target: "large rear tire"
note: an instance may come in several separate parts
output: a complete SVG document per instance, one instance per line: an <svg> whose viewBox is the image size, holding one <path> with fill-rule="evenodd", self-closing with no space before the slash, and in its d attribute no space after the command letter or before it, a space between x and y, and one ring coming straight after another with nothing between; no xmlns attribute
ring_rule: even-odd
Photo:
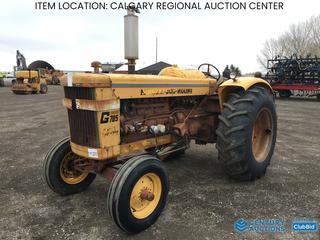
<svg viewBox="0 0 320 240"><path fill-rule="evenodd" d="M71 151L70 142L70 138L68 137L63 139L53 146L50 150L45 157L43 168L44 177L48 185L53 191L62 195L67 195L81 192L88 188L91 183L92 183L96 176L94 173L90 173L80 172L76 171L73 167L73 161L79 157Z"/></svg>
<svg viewBox="0 0 320 240"><path fill-rule="evenodd" d="M231 177L238 180L254 180L264 175L272 157L276 140L277 128L277 119L273 96L269 90L259 86L254 86L248 90L237 93L230 94L230 98L224 105L224 109L222 113L219 117L219 124L216 132L218 137L216 146L219 152L219 156L225 167L227 174Z"/></svg>
<svg viewBox="0 0 320 240"><path fill-rule="evenodd" d="M137 233L151 226L157 219L165 206L169 188L169 182L167 174L161 161L153 156L147 155L134 157L121 166L112 181L108 193L108 207L109 213L119 228L128 233Z"/></svg>

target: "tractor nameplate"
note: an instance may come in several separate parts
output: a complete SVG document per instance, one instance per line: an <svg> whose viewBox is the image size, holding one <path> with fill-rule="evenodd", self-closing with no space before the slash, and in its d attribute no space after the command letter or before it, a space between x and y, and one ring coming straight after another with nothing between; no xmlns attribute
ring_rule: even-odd
<svg viewBox="0 0 320 240"><path fill-rule="evenodd" d="M154 88L156 89L141 89L140 91L140 95L148 95L152 96L157 95L167 95L184 94L192 94L192 88L188 89L178 89L174 88L164 89L160 89Z"/></svg>
<svg viewBox="0 0 320 240"><path fill-rule="evenodd" d="M119 119L118 111L114 111L116 112L102 112L101 117L100 123L102 124L107 123L117 122Z"/></svg>

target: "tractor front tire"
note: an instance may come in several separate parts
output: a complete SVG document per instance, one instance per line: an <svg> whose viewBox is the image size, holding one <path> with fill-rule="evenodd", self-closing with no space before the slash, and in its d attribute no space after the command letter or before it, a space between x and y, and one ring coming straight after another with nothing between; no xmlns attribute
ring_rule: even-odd
<svg viewBox="0 0 320 240"><path fill-rule="evenodd" d="M46 156L45 156L43 168L44 178L49 186L53 191L62 195L68 195L78 193L83 191L88 188L91 183L92 183L96 176L94 173L79 172L73 169L72 165L72 161L79 157L71 151L70 142L70 138L68 137L63 139L53 146Z"/></svg>
<svg viewBox="0 0 320 240"><path fill-rule="evenodd" d="M46 84L41 84L40 87L40 93L42 94L46 94L48 92L48 88Z"/></svg>
<svg viewBox="0 0 320 240"><path fill-rule="evenodd" d="M216 131L217 135L217 141L216 146L218 150L218 157L222 162L228 175L232 178L243 181L254 180L264 175L272 157L276 140L277 128L277 119L273 96L269 90L260 86L252 86L249 90L236 93L231 93L227 102L223 104L224 108L222 113L219 117L219 124Z"/></svg>
<svg viewBox="0 0 320 240"><path fill-rule="evenodd" d="M169 182L167 174L162 162L158 159L149 155L142 155L140 156L134 157L123 164L117 172L111 183L108 193L108 209L110 215L119 228L128 233L136 233L146 229L152 225L158 218L165 206L169 188Z"/></svg>
<svg viewBox="0 0 320 240"><path fill-rule="evenodd" d="M59 78L57 76L53 76L51 82L52 85L58 85L60 82Z"/></svg>

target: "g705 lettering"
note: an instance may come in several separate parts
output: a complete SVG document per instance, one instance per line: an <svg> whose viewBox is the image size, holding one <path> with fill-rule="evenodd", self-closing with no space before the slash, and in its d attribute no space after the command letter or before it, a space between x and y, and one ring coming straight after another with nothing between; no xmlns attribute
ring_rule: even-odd
<svg viewBox="0 0 320 240"><path fill-rule="evenodd" d="M117 122L119 120L119 116L117 112L102 112L101 117L100 123L102 124L105 123L110 123Z"/></svg>

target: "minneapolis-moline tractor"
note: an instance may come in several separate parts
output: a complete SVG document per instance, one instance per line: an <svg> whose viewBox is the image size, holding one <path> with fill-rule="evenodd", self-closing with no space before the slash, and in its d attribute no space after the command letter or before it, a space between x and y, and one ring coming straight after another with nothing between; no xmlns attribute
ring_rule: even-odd
<svg viewBox="0 0 320 240"><path fill-rule="evenodd" d="M156 221L165 206L169 188L168 177L162 159L182 153L189 148L190 141L194 140L196 144L216 143L219 159L223 162L227 175L237 180L254 180L264 175L272 157L276 140L277 126L277 119L272 88L265 80L253 77L233 78L220 83L217 76L212 74L212 64L201 64L208 70L204 72L197 70L185 70L174 66L163 69L158 76L130 74L103 74L96 71L92 73L77 73L69 74L61 79L61 84L64 88L65 97L62 101L68 112L70 135L60 141L47 153L44 163L44 173L47 184L54 192L64 195L82 192L90 185L98 174L111 181L107 199L108 211L115 223L123 230L130 233L135 233L146 229Z"/></svg>

